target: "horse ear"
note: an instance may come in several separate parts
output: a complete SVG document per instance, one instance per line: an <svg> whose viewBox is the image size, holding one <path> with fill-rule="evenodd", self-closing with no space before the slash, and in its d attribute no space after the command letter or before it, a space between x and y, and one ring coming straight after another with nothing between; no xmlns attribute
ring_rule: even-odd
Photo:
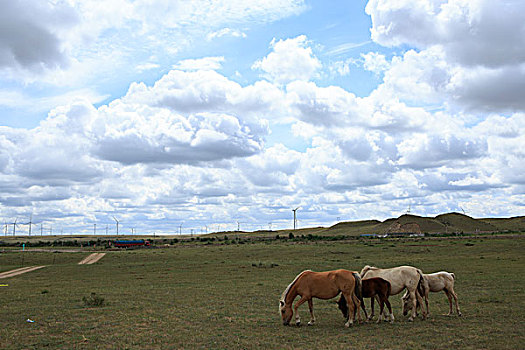
<svg viewBox="0 0 525 350"><path fill-rule="evenodd" d="M283 307L285 305L284 301L280 300L280 306Z"/></svg>

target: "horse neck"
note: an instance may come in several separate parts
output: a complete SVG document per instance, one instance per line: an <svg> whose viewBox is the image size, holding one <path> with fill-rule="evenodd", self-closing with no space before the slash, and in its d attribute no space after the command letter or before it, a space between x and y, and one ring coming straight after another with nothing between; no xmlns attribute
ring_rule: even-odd
<svg viewBox="0 0 525 350"><path fill-rule="evenodd" d="M300 278L302 278L304 273L309 271L310 270L306 270L297 275L296 277L290 284L287 288L283 294L282 300L285 302L285 305L291 304L298 294L297 291L297 285L299 281Z"/></svg>
<svg viewBox="0 0 525 350"><path fill-rule="evenodd" d="M298 295L297 290L297 283L294 283L290 288L284 299L285 305L291 305L297 296Z"/></svg>

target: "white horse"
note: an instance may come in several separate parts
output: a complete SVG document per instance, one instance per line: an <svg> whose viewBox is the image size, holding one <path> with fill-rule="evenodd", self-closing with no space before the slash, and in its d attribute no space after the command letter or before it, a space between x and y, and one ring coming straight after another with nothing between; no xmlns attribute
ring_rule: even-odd
<svg viewBox="0 0 525 350"><path fill-rule="evenodd" d="M416 317L416 302L419 301L421 306L423 305L421 296L418 292L418 285L422 289L425 287L420 285L424 283L423 274L421 270L411 266L403 266L385 269L383 269L366 265L361 271L360 275L363 280L368 278L379 277L388 281L391 285L391 290L390 295L394 295L398 294L406 288L408 295L412 297L413 307L411 316L409 317L409 321L413 321L414 317ZM392 322L394 320L394 316L391 311L390 317ZM426 318L426 314L425 310L422 310L424 319ZM373 314L368 317L372 318Z"/></svg>
<svg viewBox="0 0 525 350"><path fill-rule="evenodd" d="M452 302L452 298L454 298L456 310L459 317L462 315L458 304L458 297L454 290L455 274L444 271L428 274L422 274L425 281L428 286L425 290L423 296L428 314L429 314L428 301L428 296L429 292L437 292L444 291L449 301L449 311L448 316L453 315ZM413 308L413 304L408 293L405 293L402 298L403 306L403 314L405 315Z"/></svg>

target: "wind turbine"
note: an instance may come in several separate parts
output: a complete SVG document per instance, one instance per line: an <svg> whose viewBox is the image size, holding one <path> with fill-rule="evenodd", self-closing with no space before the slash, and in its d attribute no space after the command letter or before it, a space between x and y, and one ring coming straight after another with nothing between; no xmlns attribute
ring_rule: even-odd
<svg viewBox="0 0 525 350"><path fill-rule="evenodd" d="M16 217L13 223L11 223L13 226L13 236L17 235L16 234L17 219Z"/></svg>
<svg viewBox="0 0 525 350"><path fill-rule="evenodd" d="M32 218L32 213L30 216L30 219L28 223L25 224L28 225L29 225L28 234L30 236L31 236L32 230L32 223L33 225Z"/></svg>
<svg viewBox="0 0 525 350"><path fill-rule="evenodd" d="M119 222L115 217L114 215L113 217L114 221L115 219L116 225L117 234L116 232L117 236L119 233L119 228L118 230L119 226Z"/></svg>
<svg viewBox="0 0 525 350"><path fill-rule="evenodd" d="M298 208L292 209L294 217L293 220L293 227L294 231L296 229L297 219L296 213L297 211L300 207L296 207Z"/></svg>

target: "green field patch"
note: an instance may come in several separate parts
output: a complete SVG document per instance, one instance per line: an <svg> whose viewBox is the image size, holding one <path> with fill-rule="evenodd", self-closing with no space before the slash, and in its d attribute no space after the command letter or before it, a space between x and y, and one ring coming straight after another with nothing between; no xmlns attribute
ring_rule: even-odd
<svg viewBox="0 0 525 350"><path fill-rule="evenodd" d="M334 349L360 348L419 349L470 348L521 348L524 341L522 309L525 305L525 284L523 255L524 239L518 236L512 238L483 239L461 238L432 240L344 241L311 240L298 242L283 240L245 244L213 245L201 244L153 249L107 251L105 258L92 265L77 265L88 251L59 253L8 251L0 254L0 272L28 265L47 265L42 269L7 279L8 287L0 288L0 344L7 349L32 348L143 348L274 349L311 348ZM409 264L419 267L428 273L444 270L456 273L456 291L464 317L447 317L448 301L444 293L430 293L430 319L410 322L401 314L400 295L389 297L397 320L392 324L365 323L347 329L334 301L313 300L317 321L316 326L282 327L278 309L278 300L282 292L298 273L306 269L319 271L342 268L359 271L365 264L386 267ZM82 300L93 294L105 298L102 306L86 306ZM309 318L307 304L299 309L304 324Z"/></svg>

